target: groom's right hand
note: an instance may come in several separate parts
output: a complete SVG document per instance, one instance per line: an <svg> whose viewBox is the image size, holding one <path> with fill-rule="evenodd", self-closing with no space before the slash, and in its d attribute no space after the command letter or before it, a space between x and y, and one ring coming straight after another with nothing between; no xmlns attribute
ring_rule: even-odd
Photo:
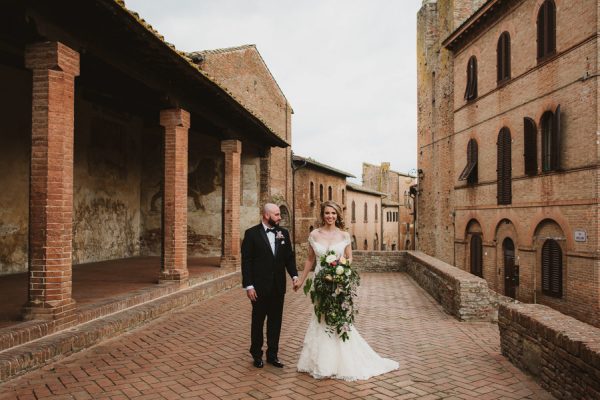
<svg viewBox="0 0 600 400"><path fill-rule="evenodd" d="M246 292L249 299L253 302L255 302L257 298L257 295L255 289L251 288L253 289L247 289Z"/></svg>

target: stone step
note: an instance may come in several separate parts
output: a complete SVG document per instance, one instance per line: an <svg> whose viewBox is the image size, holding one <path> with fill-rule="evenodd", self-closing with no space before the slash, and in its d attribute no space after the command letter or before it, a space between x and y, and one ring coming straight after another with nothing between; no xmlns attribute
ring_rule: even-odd
<svg viewBox="0 0 600 400"><path fill-rule="evenodd" d="M105 304L78 311L78 319L84 322L71 328L54 333L43 332L40 321L32 321L18 325L21 329L26 329L39 336L0 351L0 383L20 374L40 367L60 357L64 357L144 324L169 312L180 309L209 298L235 287L239 287L241 280L240 272L228 269L190 280L190 288L180 289L179 285L171 284L159 285L123 296ZM25 335L20 335L21 340L26 340ZM15 334L15 340L20 337ZM37 322L38 327L33 326Z"/></svg>

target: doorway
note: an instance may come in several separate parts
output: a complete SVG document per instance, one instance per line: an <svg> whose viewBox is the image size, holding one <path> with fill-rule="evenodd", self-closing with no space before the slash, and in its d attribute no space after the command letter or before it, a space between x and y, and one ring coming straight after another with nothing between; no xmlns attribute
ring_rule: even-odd
<svg viewBox="0 0 600 400"><path fill-rule="evenodd" d="M516 289L518 285L518 267L515 266L515 255L514 242L509 238L505 238L502 246L503 250L504 271L505 279L504 281L505 285L505 295L512 298L516 298Z"/></svg>

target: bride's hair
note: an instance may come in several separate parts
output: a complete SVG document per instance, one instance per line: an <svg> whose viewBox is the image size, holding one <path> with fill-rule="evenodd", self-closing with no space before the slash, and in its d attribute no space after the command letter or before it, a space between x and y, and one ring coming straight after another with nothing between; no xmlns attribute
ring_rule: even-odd
<svg viewBox="0 0 600 400"><path fill-rule="evenodd" d="M345 228L344 220L342 210L338 203L330 200L322 203L321 206L320 216L321 218L321 225L325 225L324 214L326 207L330 207L334 209L337 214L337 218L335 222L336 227L343 229Z"/></svg>

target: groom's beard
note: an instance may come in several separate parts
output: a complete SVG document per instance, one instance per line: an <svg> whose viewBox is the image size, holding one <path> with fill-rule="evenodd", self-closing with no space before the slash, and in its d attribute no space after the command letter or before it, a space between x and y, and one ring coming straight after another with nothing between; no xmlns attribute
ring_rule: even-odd
<svg viewBox="0 0 600 400"><path fill-rule="evenodd" d="M268 224L273 227L277 227L278 226L278 222L276 222L271 218L268 219Z"/></svg>

